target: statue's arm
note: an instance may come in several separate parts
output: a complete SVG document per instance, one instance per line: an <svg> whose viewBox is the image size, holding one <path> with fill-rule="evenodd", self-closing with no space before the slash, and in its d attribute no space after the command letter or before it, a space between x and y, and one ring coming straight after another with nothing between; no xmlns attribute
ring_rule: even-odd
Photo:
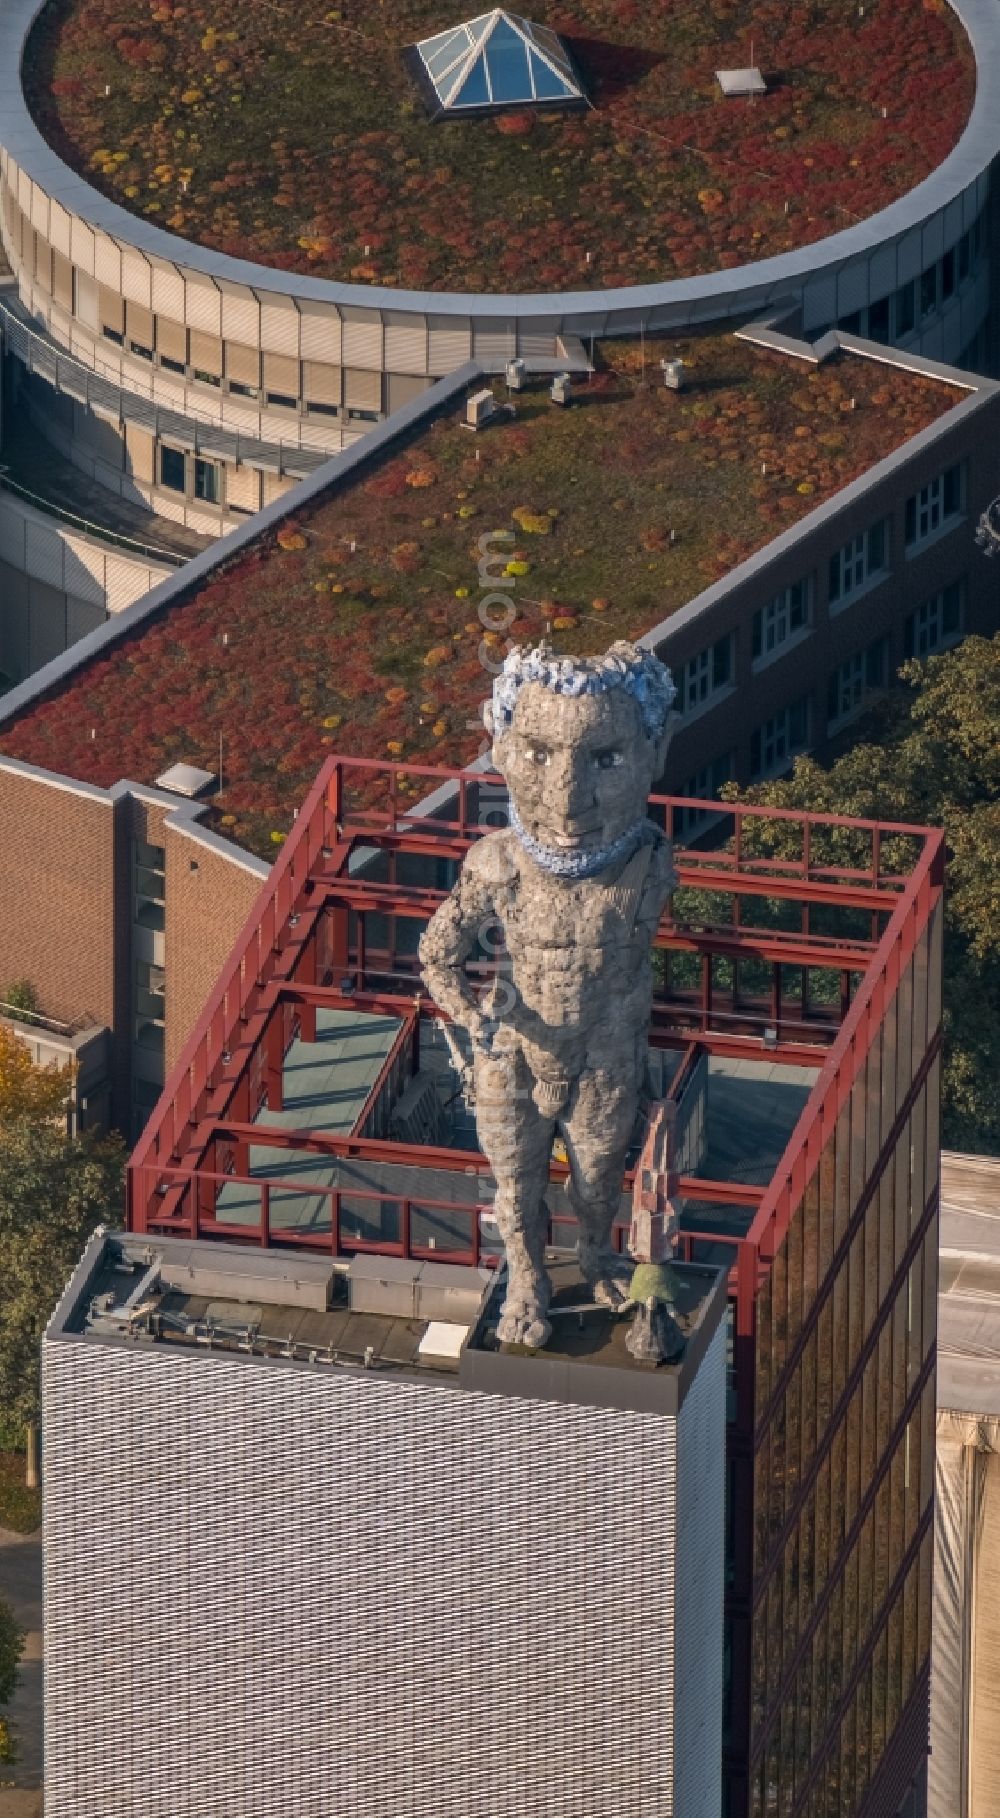
<svg viewBox="0 0 1000 1818"><path fill-rule="evenodd" d="M487 1022L466 972L466 962L480 944L481 938L495 919L495 907L488 881L466 862L452 892L436 910L420 940L418 950L422 979L433 1001L454 1021L466 1029L476 1045L489 1048ZM484 958L489 950L484 943L482 950Z"/></svg>
<svg viewBox="0 0 1000 1818"><path fill-rule="evenodd" d="M665 906L677 883L671 843L661 835L654 846L635 923L637 934L641 937L647 948L653 944Z"/></svg>

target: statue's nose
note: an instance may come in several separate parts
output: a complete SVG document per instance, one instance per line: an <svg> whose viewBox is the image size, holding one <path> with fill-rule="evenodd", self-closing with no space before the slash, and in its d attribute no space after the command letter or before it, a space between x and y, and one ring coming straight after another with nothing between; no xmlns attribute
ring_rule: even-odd
<svg viewBox="0 0 1000 1818"><path fill-rule="evenodd" d="M582 814L594 806L595 797L592 785L580 766L568 756L560 761L553 778L554 794L562 811L570 817Z"/></svg>

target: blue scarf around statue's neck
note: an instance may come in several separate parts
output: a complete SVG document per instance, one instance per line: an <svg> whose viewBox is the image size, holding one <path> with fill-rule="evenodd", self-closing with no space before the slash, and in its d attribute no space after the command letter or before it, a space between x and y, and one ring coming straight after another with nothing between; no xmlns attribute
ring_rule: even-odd
<svg viewBox="0 0 1000 1818"><path fill-rule="evenodd" d="M530 835L524 827L511 800L510 805L510 826L526 853L541 869L554 876L572 879L587 879L617 863L629 860L641 845L651 843L657 833L654 826L644 815L614 840L605 845L584 851L566 851L541 844Z"/></svg>

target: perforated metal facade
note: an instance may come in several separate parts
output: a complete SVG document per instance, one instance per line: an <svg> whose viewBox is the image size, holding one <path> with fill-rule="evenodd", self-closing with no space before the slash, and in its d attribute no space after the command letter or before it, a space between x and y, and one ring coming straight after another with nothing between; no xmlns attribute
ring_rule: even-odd
<svg viewBox="0 0 1000 1818"><path fill-rule="evenodd" d="M43 1356L46 1445L46 1818L508 1818L719 1818L722 1670L725 1328L719 1326L677 1418L481 1393L433 1383L49 1334Z"/></svg>

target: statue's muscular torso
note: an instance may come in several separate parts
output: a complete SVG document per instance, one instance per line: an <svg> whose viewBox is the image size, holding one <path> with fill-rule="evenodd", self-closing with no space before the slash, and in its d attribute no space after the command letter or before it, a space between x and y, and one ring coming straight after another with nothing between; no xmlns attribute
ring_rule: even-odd
<svg viewBox="0 0 1000 1818"><path fill-rule="evenodd" d="M500 997L495 1052L521 1046L535 1074L574 1077L586 1066L614 1067L616 1050L621 1060L648 1026L653 988L649 952L662 909L675 881L668 842L655 829L627 862L582 881L554 876L542 869L525 851L516 835L507 829L484 836L469 852L455 892L439 907L420 944L423 976L436 1002L478 1039L482 1012L464 971L468 960L492 960L501 945L495 923L499 922L508 959L505 974L512 982L519 1000L512 1011Z"/></svg>

